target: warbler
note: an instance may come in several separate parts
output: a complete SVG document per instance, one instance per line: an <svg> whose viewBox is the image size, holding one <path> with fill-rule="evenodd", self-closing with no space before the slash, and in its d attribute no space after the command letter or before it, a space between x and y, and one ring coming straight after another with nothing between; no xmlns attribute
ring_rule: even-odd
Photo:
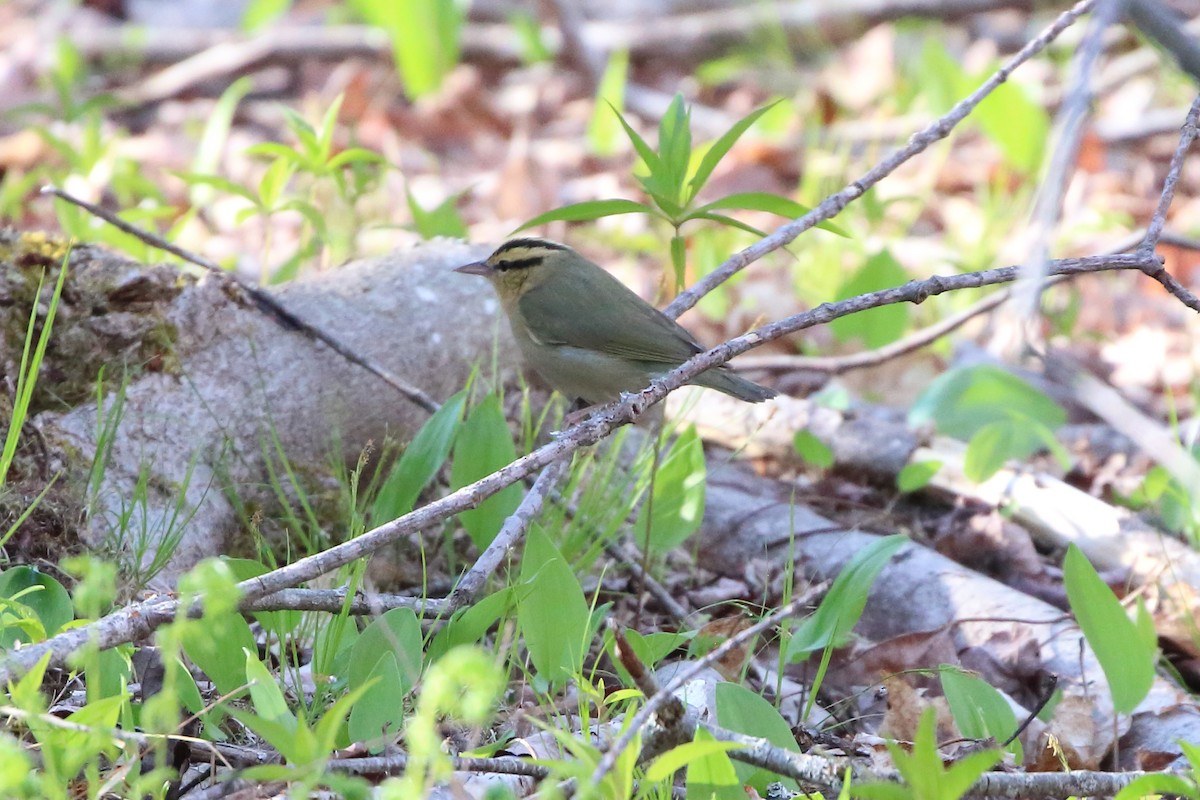
<svg viewBox="0 0 1200 800"><path fill-rule="evenodd" d="M524 361L552 387L568 397L594 404L611 402L624 393L643 390L651 381L705 350L686 330L642 299L612 275L564 244L537 238L516 238L501 245L487 259L457 267L457 272L486 277L494 286ZM775 396L777 392L740 377L722 364L695 376L690 383L717 390L747 402L760 402Z"/></svg>

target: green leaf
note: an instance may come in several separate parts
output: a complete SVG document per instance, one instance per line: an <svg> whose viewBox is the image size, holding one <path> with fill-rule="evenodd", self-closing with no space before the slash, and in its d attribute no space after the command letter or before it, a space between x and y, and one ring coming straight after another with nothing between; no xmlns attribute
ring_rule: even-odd
<svg viewBox="0 0 1200 800"><path fill-rule="evenodd" d="M636 529L639 542L647 542L652 553L662 554L680 545L699 528L703 516L706 487L706 468L702 443L694 426L689 426L676 440L662 460L654 479L651 499L640 509Z"/></svg>
<svg viewBox="0 0 1200 800"><path fill-rule="evenodd" d="M1164 773L1143 775L1133 780L1114 796L1114 800L1139 800L1150 797L1174 796L1188 798L1195 798L1200 797L1200 787L1193 781L1183 776Z"/></svg>
<svg viewBox="0 0 1200 800"><path fill-rule="evenodd" d="M467 228L456 208L462 194L456 194L446 198L442 203L430 210L422 209L410 191L406 189L408 207L413 218L415 231L424 239L430 239L440 236L463 239L467 238Z"/></svg>
<svg viewBox="0 0 1200 800"><path fill-rule="evenodd" d="M289 728L295 728L297 720L290 710L281 690L271 674L252 651L246 650L243 653L245 673L249 683L249 692L255 711L260 718L283 725Z"/></svg>
<svg viewBox="0 0 1200 800"><path fill-rule="evenodd" d="M508 612L516 602L516 596L512 588L504 588L455 613L446 624L434 637L427 649L427 661L434 664L447 652L457 646L477 643L500 618Z"/></svg>
<svg viewBox="0 0 1200 800"><path fill-rule="evenodd" d="M1042 163L1050 133L1050 117L1041 104L1030 99L1024 88L1010 81L1000 85L981 102L972 114L973 118L1000 150L1009 164L1027 176L1036 175Z"/></svg>
<svg viewBox="0 0 1200 800"><path fill-rule="evenodd" d="M512 234L554 221L588 221L615 215L633 213L644 213L660 216L654 209L641 203L624 199L606 199L608 200L586 201L561 207L537 216L527 221L513 231Z"/></svg>
<svg viewBox="0 0 1200 800"><path fill-rule="evenodd" d="M827 469L834 464L834 455L831 448L808 430L801 430L796 432L793 442L796 452L806 464L821 469Z"/></svg>
<svg viewBox="0 0 1200 800"><path fill-rule="evenodd" d="M717 222L717 223L741 230L759 237L765 237L767 233L744 222L728 216L709 212L701 213L693 212L687 216L690 219L697 219Z"/></svg>
<svg viewBox="0 0 1200 800"><path fill-rule="evenodd" d="M643 163L651 175L661 174L664 169L662 162L658 155L630 125L620 111L610 103L610 107L616 115L627 136L630 140Z"/></svg>
<svg viewBox="0 0 1200 800"><path fill-rule="evenodd" d="M488 475L516 459L515 447L498 396L490 394L471 411L456 437L451 473L451 487L458 489ZM500 530L504 522L519 506L523 493L520 485L511 485L485 500L477 508L460 513L459 518L477 548L481 550L488 545Z"/></svg>
<svg viewBox="0 0 1200 800"><path fill-rule="evenodd" d="M444 76L457 64L459 56L459 36L463 21L464 4L455 0L406 0L402 2L377 2L373 0L355 0L351 5L368 23L383 28L392 40L394 60L409 96L415 98L430 94L438 89Z"/></svg>
<svg viewBox="0 0 1200 800"><path fill-rule="evenodd" d="M775 707L760 696L739 684L724 682L716 684L715 693L718 725L749 736L764 738L781 750L800 751L790 727ZM760 793L765 793L770 782L781 781L788 789L797 790L799 785L792 779L783 777L764 769L739 763L734 766L741 782L751 786Z"/></svg>
<svg viewBox="0 0 1200 800"><path fill-rule="evenodd" d="M674 747L656 758L651 762L646 771L645 780L652 782L664 781L671 778L675 772L702 758L714 753L725 753L743 748L742 744L709 739L708 741L693 741Z"/></svg>
<svg viewBox="0 0 1200 800"><path fill-rule="evenodd" d="M1092 648L1106 676L1115 709L1118 713L1130 714L1146 696L1153 683L1157 651L1153 645L1148 646L1145 638L1110 589L1102 580L1081 550L1076 545L1070 544L1064 560L1063 575L1070 607L1088 643Z"/></svg>
<svg viewBox="0 0 1200 800"><path fill-rule="evenodd" d="M388 611L375 619L363 630L352 648L347 677L349 686L354 689L365 685L378 663L385 658L392 657L397 667L397 689L402 696L408 692L420 677L422 666L422 634L419 622L411 609L397 608Z"/></svg>
<svg viewBox="0 0 1200 800"><path fill-rule="evenodd" d="M908 415L908 424L919 428L933 423L942 434L966 440L991 422L1013 419L1015 414L1037 421L1053 430L1066 422L1066 413L1061 406L1023 380L997 367L984 365L952 369L935 379L915 402Z"/></svg>
<svg viewBox="0 0 1200 800"><path fill-rule="evenodd" d="M56 579L32 567L17 566L0 573L0 597L13 599L33 612L41 623L45 636L52 636L74 619L74 611L69 593ZM10 648L18 637L28 644L30 639L19 635L16 630L10 629L0 634L0 650Z"/></svg>
<svg viewBox="0 0 1200 800"><path fill-rule="evenodd" d="M371 753L378 753L402 728L404 716L404 701L409 688L394 653L388 652L376 662L363 685L364 691L362 698L353 707L348 718L348 733L353 741L366 743Z"/></svg>
<svg viewBox="0 0 1200 800"><path fill-rule="evenodd" d="M859 338L867 348L878 348L898 339L907 329L909 314L908 305L894 304L887 306L871 309L837 319L830 323L830 329L841 342ZM908 281L908 274L888 251L884 250L873 256L840 287L836 296L837 300L847 299L865 293L893 287Z"/></svg>
<svg viewBox="0 0 1200 800"><path fill-rule="evenodd" d="M466 398L465 391L460 391L448 399L424 424L406 448L381 485L372 507L372 519L377 523L394 519L411 511L417 498L445 463L460 425Z"/></svg>
<svg viewBox="0 0 1200 800"><path fill-rule="evenodd" d="M689 216L702 214L715 210L747 210L767 212L791 219L797 219L810 212L811 208L782 196L764 192L745 192L727 195L694 210ZM848 233L833 223L826 221L815 226L846 238L850 238Z"/></svg>
<svg viewBox="0 0 1200 800"><path fill-rule="evenodd" d="M829 591L814 614L802 622L793 635L787 649L787 661L792 662L805 659L810 653L829 647L841 646L863 612L869 591L879 573L895 553L908 542L907 537L898 534L877 539L856 552L835 578Z"/></svg>
<svg viewBox="0 0 1200 800"><path fill-rule="evenodd" d="M977 676L950 665L943 664L940 668L940 678L943 690L956 724L962 734L970 739L1005 741L1016 729L1016 718L1011 707L999 691ZM1023 759L1023 749L1019 740L1014 740L1006 749L1016 757L1018 765Z"/></svg>
<svg viewBox="0 0 1200 800"><path fill-rule="evenodd" d="M897 489L903 493L913 492L926 487L943 465L941 461L931 460L907 464L898 474L896 478Z"/></svg>
<svg viewBox="0 0 1200 800"><path fill-rule="evenodd" d="M755 110L737 122L708 147L688 185L688 190L684 198L686 204L690 204L697 196L707 182L715 168L743 134L764 114L780 101L776 101Z"/></svg>
<svg viewBox="0 0 1200 800"><path fill-rule="evenodd" d="M1045 443L1043 433L1049 433L1039 422L1014 414L1012 418L989 423L976 432L968 444L964 460L964 474L971 480L978 483L987 480L1002 468L1007 461L1022 459L1041 449Z"/></svg>
<svg viewBox="0 0 1200 800"><path fill-rule="evenodd" d="M381 154L362 147L352 147L343 150L328 160L327 165L329 169L338 169L357 164L386 164L386 160ZM456 200L459 195L455 195Z"/></svg>
<svg viewBox="0 0 1200 800"><path fill-rule="evenodd" d="M946 767L938 751L935 728L936 713L933 708L927 708L920 720L911 753L899 745L888 742L888 749L902 777L907 784L914 800L958 800L977 779L1001 757L999 751L986 751L973 753Z"/></svg>
<svg viewBox="0 0 1200 800"><path fill-rule="evenodd" d="M240 21L240 25L243 31L250 32L256 31L282 16L292 5L292 0L252 0L245 7Z"/></svg>
<svg viewBox="0 0 1200 800"><path fill-rule="evenodd" d="M521 582L529 591L518 603L518 620L531 661L540 676L551 683L560 685L581 669L583 656L587 649L587 638L590 625L589 608L574 572L540 526L533 524L527 534L521 569Z"/></svg>
<svg viewBox="0 0 1200 800"><path fill-rule="evenodd" d="M684 101L682 94L677 93L674 97L660 121L659 130L659 153L663 167L662 175L650 174L656 184L675 204L684 205L684 184L690 164L691 148L690 111Z"/></svg>
<svg viewBox="0 0 1200 800"><path fill-rule="evenodd" d="M603 158L616 153L621 124L608 113L608 108L618 112L623 108L624 96L629 60L628 50L622 49L610 53L606 67L598 86L596 95L597 101L594 105L587 132L588 140L592 151Z"/></svg>
<svg viewBox="0 0 1200 800"><path fill-rule="evenodd" d="M230 694L243 687L247 682L245 652L257 653L257 647L254 636L244 618L237 611L203 615L199 620L189 620L183 628L181 637L185 653L214 683L221 694Z"/></svg>
<svg viewBox="0 0 1200 800"><path fill-rule="evenodd" d="M686 791L688 800L744 800L746 793L737 777L734 767L724 749L715 749L689 762L686 774ZM715 741L711 733L700 727L696 733L694 741L703 746Z"/></svg>

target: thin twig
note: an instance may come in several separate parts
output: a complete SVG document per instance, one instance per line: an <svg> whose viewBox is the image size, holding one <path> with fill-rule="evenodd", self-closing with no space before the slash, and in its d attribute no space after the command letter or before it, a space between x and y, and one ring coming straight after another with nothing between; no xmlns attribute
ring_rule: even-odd
<svg viewBox="0 0 1200 800"><path fill-rule="evenodd" d="M178 246L153 233L132 225L104 208L74 196L55 186L46 186L41 189L42 194L52 195L78 206L122 231L158 249L165 251L231 282L252 299L256 306L285 329L297 331L311 339L321 342L349 361L364 368L394 388L404 397L431 414L441 406L421 390L402 381L381 365L359 354L330 335L298 317L290 311L273 295L260 288L244 282L212 261Z"/></svg>
<svg viewBox="0 0 1200 800"><path fill-rule="evenodd" d="M1069 10L1060 15L1054 22L1013 56L972 94L958 103L945 115L911 137L907 145L889 156L857 180L827 198L807 214L780 227L773 233L736 254L691 287L678 295L663 312L674 319L695 304L698 300L751 263L788 244L810 228L833 217L865 192L908 160L943 138L981 102L1009 77L1016 68L1043 49L1093 6L1095 0L1082 0Z"/></svg>
<svg viewBox="0 0 1200 800"><path fill-rule="evenodd" d="M474 602L487 581L495 572L504 558L524 535L549 496L565 475L570 462L570 458L563 458L548 465L542 470L516 510L506 519L501 530L468 571L462 577L445 602L445 612L449 614Z"/></svg>
<svg viewBox="0 0 1200 800"><path fill-rule="evenodd" d="M1091 112L1092 97L1091 86L1094 67L1102 48L1104 32L1120 18L1125 0L1098 0L1094 13L1073 61L1069 87L1056 116L1057 142L1054 148L1044 177L1039 186L1030 225L1030 249L1026 259L1026 272L1013 289L1016 299L1014 313L1015 321L1028 325L1038 316L1041 296L1046 275L1045 266L1049 258L1049 239L1060 218L1066 188L1075 169L1086 122Z"/></svg>
<svg viewBox="0 0 1200 800"><path fill-rule="evenodd" d="M1147 228L1147 233L1138 251L1148 258L1143 270L1148 276L1157 281L1170 293L1194 311L1200 312L1200 298L1184 286L1166 270L1163 260L1154 255L1154 250L1163 236L1162 232L1168 210L1173 199L1180 177L1185 156L1197 137L1200 114L1200 95L1198 95L1191 107L1185 120L1178 145L1173 155L1164 184L1159 203Z"/></svg>
<svg viewBox="0 0 1200 800"><path fill-rule="evenodd" d="M1012 296L1012 290L1005 290L990 295L958 313L932 324L901 339L879 348L843 356L821 357L810 357L784 354L746 357L739 360L737 366L739 370L761 370L780 371L803 370L833 374L841 374L848 371L876 366L924 347L958 329L972 319L989 312L1005 302ZM1064 282L1067 278L1057 277L1047 285Z"/></svg>
<svg viewBox="0 0 1200 800"><path fill-rule="evenodd" d="M334 589L311 589L289 588L241 605L238 609L244 613L251 613L275 611L317 611L340 614L344 609L348 614L358 616L373 615L397 608L407 608L424 617L445 617L450 611L446 600L385 593L373 593L369 595L356 594L347 605L347 588Z"/></svg>

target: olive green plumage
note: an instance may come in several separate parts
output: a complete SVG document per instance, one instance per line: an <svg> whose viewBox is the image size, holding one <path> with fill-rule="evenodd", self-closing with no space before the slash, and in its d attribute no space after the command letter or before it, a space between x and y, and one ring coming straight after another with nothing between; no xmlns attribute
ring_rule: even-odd
<svg viewBox="0 0 1200 800"><path fill-rule="evenodd" d="M567 396L601 404L617 399L622 392L635 392L703 350L686 330L651 306L606 271L564 245L541 239L523 238L506 242L485 260L460 267L455 271L487 277L495 288L525 362L534 368L550 385ZM747 402L759 402L775 396L775 392L738 376L722 365L695 376L691 383L717 390Z"/></svg>

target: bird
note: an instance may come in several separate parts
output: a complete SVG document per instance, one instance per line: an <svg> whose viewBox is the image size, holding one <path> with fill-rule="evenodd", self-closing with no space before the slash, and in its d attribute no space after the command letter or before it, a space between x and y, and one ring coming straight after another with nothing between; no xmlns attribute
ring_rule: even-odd
<svg viewBox="0 0 1200 800"><path fill-rule="evenodd" d="M456 272L488 278L495 290L526 365L533 368L549 385L567 397L595 405L611 402L648 386L653 380L705 350L688 331L653 307L609 273L565 244L538 238L516 238L502 244L484 260L457 267ZM689 383L714 389L744 401L758 403L774 397L776 392L739 376L722 364L693 377Z"/></svg>

